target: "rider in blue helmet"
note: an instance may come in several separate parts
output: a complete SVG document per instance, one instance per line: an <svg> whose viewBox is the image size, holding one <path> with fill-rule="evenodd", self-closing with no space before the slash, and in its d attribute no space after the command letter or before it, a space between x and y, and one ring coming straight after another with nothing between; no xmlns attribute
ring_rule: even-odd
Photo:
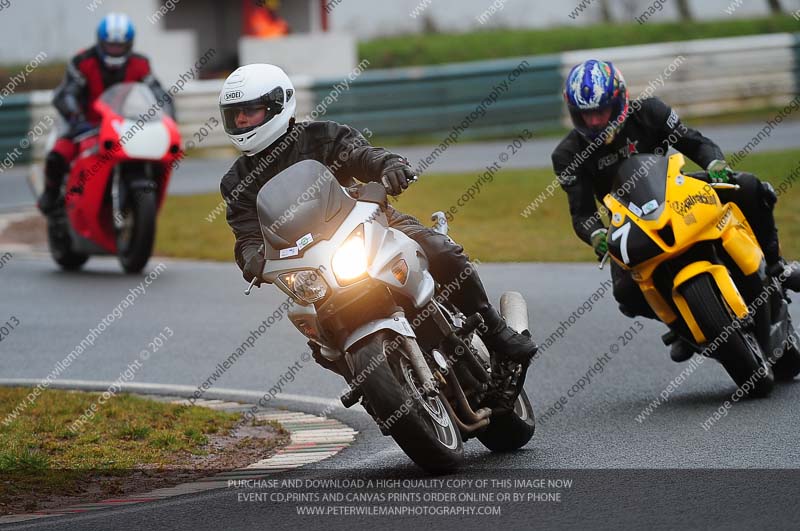
<svg viewBox="0 0 800 531"><path fill-rule="evenodd" d="M717 190L722 201L736 203L748 219L764 252L770 274L783 279L784 287L800 292L800 264L786 262L781 255L774 213L777 196L772 186L749 173L735 172L725 162L723 152L715 143L697 131L684 125L675 111L657 97L630 101L626 84L621 72L609 61L589 60L572 68L565 83L564 96L574 128L561 142L552 154L553 168L568 198L573 227L580 239L592 246L599 258L607 252L606 228L598 211L596 202L612 191L612 183L619 167L627 158L636 153L665 155L672 146L707 171L696 176L704 180L739 184L740 189ZM613 292L623 314L632 316L656 317L630 273L612 262ZM679 341L672 345L671 357L676 361L688 360L694 353L686 343Z"/></svg>
<svg viewBox="0 0 800 531"><path fill-rule="evenodd" d="M132 52L135 33L134 26L126 14L111 13L103 18L99 24L96 32L97 40L96 45L81 52L68 63L64 80L55 91L53 103L57 110L69 127L68 131L58 139L53 149L45 158L45 188L37 203L40 210L47 216L57 212L61 205L61 189L64 178L78 152L75 137L98 125L100 118L93 105L106 89L115 84L126 82L140 82L148 85L167 113L174 116L171 98L162 88L152 73L148 58Z"/></svg>
<svg viewBox="0 0 800 531"><path fill-rule="evenodd" d="M611 143L627 117L629 112L628 88L622 75L610 62L588 61L573 68L568 77L564 95L573 125L576 131L591 143L601 138L605 144Z"/></svg>
<svg viewBox="0 0 800 531"><path fill-rule="evenodd" d="M134 26L126 14L112 13L103 18L97 29L97 48L98 54L107 68L116 69L125 66L132 52L135 30Z"/></svg>

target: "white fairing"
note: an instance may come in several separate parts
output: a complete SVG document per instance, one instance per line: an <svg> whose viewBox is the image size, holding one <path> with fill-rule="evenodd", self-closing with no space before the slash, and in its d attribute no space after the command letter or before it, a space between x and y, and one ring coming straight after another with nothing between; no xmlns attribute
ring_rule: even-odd
<svg viewBox="0 0 800 531"><path fill-rule="evenodd" d="M368 258L368 276L389 286L393 291L405 294L419 308L427 304L434 296L435 283L428 269L428 261L419 245L413 240L398 230L388 227L384 214L379 212L379 207L372 203L358 202L330 240L319 242L307 249L303 257L267 261L263 276L273 283L281 273L304 269L318 269L332 292L341 289L333 272L331 261L335 252L357 227L363 224ZM300 331L320 329L313 306L304 306L298 302L288 313L291 320ZM390 270L400 257L408 264L408 277L406 283L401 285ZM351 344L358 339L355 333L345 344ZM375 327L364 325L363 330L371 330ZM327 358L333 353L322 351ZM408 326L409 334L413 338L413 331Z"/></svg>
<svg viewBox="0 0 800 531"><path fill-rule="evenodd" d="M170 136L167 127L161 122L151 123L147 123L143 125L141 130L134 129L128 140L124 140L126 134L137 123L130 120L125 120L119 130L120 137L124 141L123 149L130 158L160 160L165 156L170 146Z"/></svg>

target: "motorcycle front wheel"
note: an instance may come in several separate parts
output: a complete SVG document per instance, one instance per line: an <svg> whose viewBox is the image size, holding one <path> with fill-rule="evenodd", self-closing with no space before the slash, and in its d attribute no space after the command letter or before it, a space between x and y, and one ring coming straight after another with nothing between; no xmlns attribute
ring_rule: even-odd
<svg viewBox="0 0 800 531"><path fill-rule="evenodd" d="M762 397L768 396L774 387L774 373L755 336L752 332L731 326L735 317L728 307L710 275L701 275L686 282L680 289L694 315L700 328L709 344L727 332L728 339L721 344L719 356L715 356L738 386L749 396Z"/></svg>
<svg viewBox="0 0 800 531"><path fill-rule="evenodd" d="M362 341L348 354L356 380L363 381L360 385L365 397L379 421L403 450L418 466L431 473L443 473L455 470L463 459L463 442L458 428L443 402L443 396L427 397L423 394L422 385L404 352L403 339L389 331L383 330Z"/></svg>
<svg viewBox="0 0 800 531"><path fill-rule="evenodd" d="M122 228L118 231L117 238L118 257L122 266L126 273L138 273L145 267L151 256L155 237L156 219L156 200L155 193L151 191L137 191L132 193L132 199L122 213Z"/></svg>

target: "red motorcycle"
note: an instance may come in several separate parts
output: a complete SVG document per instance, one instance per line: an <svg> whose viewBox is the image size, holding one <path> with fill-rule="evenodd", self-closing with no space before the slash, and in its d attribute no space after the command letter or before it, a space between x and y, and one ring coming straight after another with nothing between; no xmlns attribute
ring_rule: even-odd
<svg viewBox="0 0 800 531"><path fill-rule="evenodd" d="M162 110L151 90L142 83L123 83L109 87L94 104L101 117L99 126L76 137L80 153L72 165L63 193L65 207L48 218L48 240L52 258L65 270L78 270L92 255L117 255L124 270L130 274L143 270L151 255L155 236L157 214L163 203L171 174L181 156L181 138L176 122Z"/></svg>

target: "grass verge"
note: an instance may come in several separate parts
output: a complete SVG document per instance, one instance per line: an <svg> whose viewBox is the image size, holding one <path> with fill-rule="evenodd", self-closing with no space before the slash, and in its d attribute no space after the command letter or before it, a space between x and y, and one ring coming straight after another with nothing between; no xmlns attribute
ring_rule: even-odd
<svg viewBox="0 0 800 531"><path fill-rule="evenodd" d="M460 33L430 33L381 38L359 43L359 58L369 60L371 69L426 65L556 53L566 51L711 38L731 37L797 31L797 21L790 16L781 16L747 19L660 23L648 22L645 30L639 23L601 24L584 27L567 26L536 30L523 30L501 29Z"/></svg>
<svg viewBox="0 0 800 531"><path fill-rule="evenodd" d="M7 424L4 419L21 403L25 402L30 389L0 387L0 514L30 511L54 503L64 505L91 498L96 500L188 480L194 470L201 475L212 469L242 466L265 457L286 441L286 433L276 424L264 429L265 437L232 437L232 429L239 423L240 415L198 407L185 407L124 394L113 396L104 403L99 403L100 394L54 390L45 390L37 400ZM95 405L96 414L78 430L70 430L72 424ZM248 456L255 453L260 456L243 464L235 463L237 453Z"/></svg>
<svg viewBox="0 0 800 531"><path fill-rule="evenodd" d="M545 169L528 170L504 170L496 174L493 181L484 185L479 194L456 213L450 225L452 238L463 246L472 257L488 262L528 261L550 262L592 261L593 256L591 249L579 241L572 228L565 194L559 189L526 219L520 213L555 179L552 171ZM209 223L205 218L222 201L218 193L193 196L170 196L160 222L156 250L160 255L228 261L232 260L233 236L222 214ZM400 210L415 216L427 225L431 212L455 206L458 199L479 177L479 173L427 175L403 194L394 205ZM739 165L739 169L750 171L778 187L800 162L800 150L752 154ZM776 213L785 254L789 257L800 257L800 190L790 189L780 197ZM697 167L690 163L688 171L696 171Z"/></svg>

